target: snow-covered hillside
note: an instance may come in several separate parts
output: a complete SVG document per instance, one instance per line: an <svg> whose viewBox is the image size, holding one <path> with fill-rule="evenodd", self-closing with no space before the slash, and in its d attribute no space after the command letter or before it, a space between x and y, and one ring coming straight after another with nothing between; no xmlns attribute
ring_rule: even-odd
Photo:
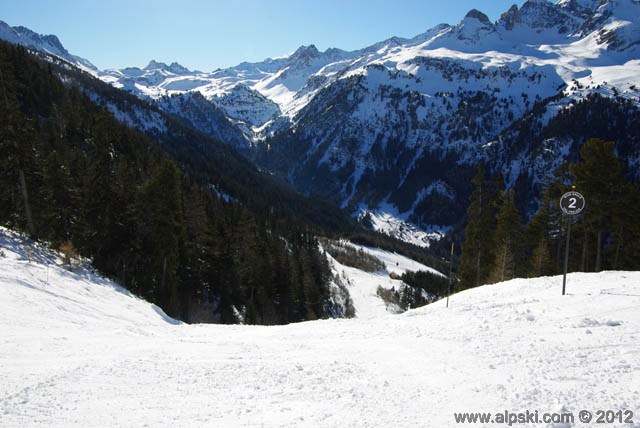
<svg viewBox="0 0 640 428"><path fill-rule="evenodd" d="M441 302L400 315L366 319L316 321L277 327L186 325L170 320L156 308L86 270L71 272L60 267L54 255L2 229L0 241L0 427L224 426L299 427L377 427L456 426L453 412L573 412L576 424L554 426L597 426L578 423L579 410L633 410L635 424L606 424L612 427L640 426L640 274L636 272L611 272L569 275L567 296L560 296L561 277L517 280L474 289L453 296L449 309Z"/></svg>
<svg viewBox="0 0 640 428"><path fill-rule="evenodd" d="M343 241L343 245L362 251L374 257L385 265L378 272L368 272L342 264L328 254L329 261L335 281L339 281L349 293L355 313L355 317L367 319L387 315L391 313L399 313L404 311L395 305L385 301L377 292L379 287L388 290L400 291L405 285L402 280L392 278L391 274L401 275L409 271L413 272L424 271L439 275L443 275L432 268L422 264L402 255L377 248L368 247Z"/></svg>

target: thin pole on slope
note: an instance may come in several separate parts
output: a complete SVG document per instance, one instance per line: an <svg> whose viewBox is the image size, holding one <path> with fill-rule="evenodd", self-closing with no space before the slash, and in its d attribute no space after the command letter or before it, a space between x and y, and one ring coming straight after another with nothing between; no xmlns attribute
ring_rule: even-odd
<svg viewBox="0 0 640 428"><path fill-rule="evenodd" d="M572 221L572 217L582 212L586 204L584 196L580 193L574 190L572 190L562 195L559 202L560 207L563 213L567 215L567 232L565 250L564 271L563 278L562 295L566 295L566 278L568 269L570 242L571 229ZM575 189L575 185L570 188Z"/></svg>
<svg viewBox="0 0 640 428"><path fill-rule="evenodd" d="M448 287L446 305L447 309L449 306L449 298L451 293L452 277L452 267L453 263L454 249L455 244L452 240L450 259L450 269L449 274Z"/></svg>
<svg viewBox="0 0 640 428"><path fill-rule="evenodd" d="M563 278L562 295L564 296L566 293L566 280L568 268L569 254L570 241L571 229L572 220L571 216L567 216L568 218L567 225L568 223L567 230L566 243L565 250L564 271Z"/></svg>

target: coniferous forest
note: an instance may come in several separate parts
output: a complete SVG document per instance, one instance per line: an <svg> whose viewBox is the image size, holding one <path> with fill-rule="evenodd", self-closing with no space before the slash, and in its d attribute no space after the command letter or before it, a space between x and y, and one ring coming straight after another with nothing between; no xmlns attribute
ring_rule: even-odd
<svg viewBox="0 0 640 428"><path fill-rule="evenodd" d="M326 317L339 311L331 302L329 290L330 272L326 257L320 252L314 230L293 215L283 216L278 211L250 202L240 203L213 190L183 164L179 164L147 136L120 123L105 108L97 106L82 92L61 82L54 65L35 59L24 48L0 43L0 115L3 119L0 135L0 223L26 231L32 237L48 241L55 247L65 246L92 260L95 267L138 295L161 306L169 315L190 322L204 322L277 324Z"/></svg>
<svg viewBox="0 0 640 428"><path fill-rule="evenodd" d="M563 273L568 222L572 221L568 271L597 272L604 270L639 270L640 265L640 187L633 181L634 171L626 171L618 157L615 142L593 138L586 141L580 149L580 158L574 163L563 164L555 173L555 180L548 183L540 201L539 209L527 221L515 202L517 197L515 189L504 191L504 183L501 175L490 176L481 163L473 182L475 190L471 196L465 235L458 272L459 279L458 290L520 277L536 277ZM582 213L571 217L563 214L559 206L560 197L569 190L575 190L585 195L586 207Z"/></svg>

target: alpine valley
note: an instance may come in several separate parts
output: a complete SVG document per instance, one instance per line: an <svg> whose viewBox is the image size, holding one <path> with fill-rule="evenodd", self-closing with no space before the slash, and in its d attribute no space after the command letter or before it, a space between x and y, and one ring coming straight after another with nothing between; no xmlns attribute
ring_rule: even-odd
<svg viewBox="0 0 640 428"><path fill-rule="evenodd" d="M98 70L88 61L69 54L55 36L41 36L25 28L0 24L0 38L57 56L119 89L130 92L203 133L231 145L260 168L285 179L304 194L329 198L374 228L420 245L427 245L435 237L462 226L477 164L482 161L490 172L503 174L507 188L517 189L517 204L529 216L538 208L540 192L561 163L578 158L581 145L591 137L613 140L631 179L640 179L640 0L530 0L505 12L495 23L479 10L472 10L456 25L441 24L410 39L394 37L353 52L332 48L322 52L313 45L301 47L291 54L210 72L192 71L176 63L168 64L152 61L144 68ZM140 128L164 132L157 119L120 107L93 94L123 121Z"/></svg>
<svg viewBox="0 0 640 428"><path fill-rule="evenodd" d="M466 423L565 427L605 423L612 427L640 426L640 0L519 0L495 22L474 8L456 25L441 24L410 39L396 37L353 51L302 46L291 54L205 73L151 60L146 67L102 70L66 49L57 37L0 23L0 427L220 426L225 427L456 427ZM77 2L54 2L70 22L77 22ZM25 1L10 5L34 13ZM85 2L95 17L98 2ZM152 12L168 12L156 1Z"/></svg>

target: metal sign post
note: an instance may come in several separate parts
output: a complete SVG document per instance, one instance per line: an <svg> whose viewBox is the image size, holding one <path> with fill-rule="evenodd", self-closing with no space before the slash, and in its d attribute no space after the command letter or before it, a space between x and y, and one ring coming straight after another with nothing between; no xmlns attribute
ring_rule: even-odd
<svg viewBox="0 0 640 428"><path fill-rule="evenodd" d="M561 196L560 203L560 209L568 216L567 235L565 251L564 270L563 278L562 295L566 295L566 278L568 269L569 253L572 217L582 212L586 205L584 196L578 192L574 191L570 191Z"/></svg>
<svg viewBox="0 0 640 428"><path fill-rule="evenodd" d="M447 295L446 306L448 309L449 305L449 298L451 293L452 277L452 270L454 251L454 243L453 241L451 246L450 265L449 277L448 286L448 290Z"/></svg>
<svg viewBox="0 0 640 428"><path fill-rule="evenodd" d="M568 268L569 252L571 229L572 220L571 216L568 216L567 221L567 234L565 250L564 271L563 278L562 293L563 297L566 293L566 279Z"/></svg>

